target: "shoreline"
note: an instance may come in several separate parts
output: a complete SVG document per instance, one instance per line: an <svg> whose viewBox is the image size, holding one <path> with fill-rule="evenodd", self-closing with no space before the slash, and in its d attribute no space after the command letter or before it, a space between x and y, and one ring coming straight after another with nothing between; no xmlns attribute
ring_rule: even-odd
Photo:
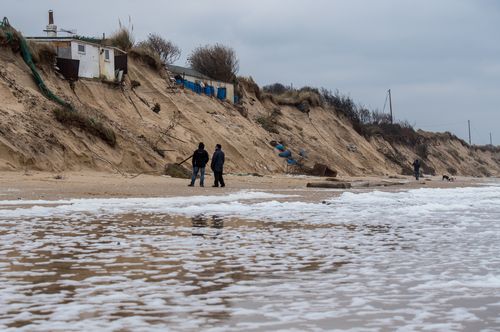
<svg viewBox="0 0 500 332"><path fill-rule="evenodd" d="M306 176L297 176L280 174L261 176L230 174L225 175L227 186L223 188L211 188L213 177L209 175L205 179L205 187L199 187L198 179L195 187L188 187L189 180L153 175L142 175L135 177L125 177L118 174L86 171L82 172L52 173L48 172L0 172L0 200L50 200L82 198L172 197L179 196L222 195L246 190L261 191L277 193L293 193L308 201L316 201L348 191L372 191L376 190L389 191L407 190L421 188L447 188L472 187L496 180L498 178L484 178L458 177L452 182L444 181L438 176L422 178L418 181L408 176L386 176L342 177L335 181L349 182L353 187L349 189L336 189L306 188L307 183L314 182L326 182L325 178Z"/></svg>

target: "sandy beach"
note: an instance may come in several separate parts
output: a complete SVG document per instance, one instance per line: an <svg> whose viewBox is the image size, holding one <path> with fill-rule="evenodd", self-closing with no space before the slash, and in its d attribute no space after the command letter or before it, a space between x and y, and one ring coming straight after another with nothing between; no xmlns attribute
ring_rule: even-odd
<svg viewBox="0 0 500 332"><path fill-rule="evenodd" d="M277 193L288 193L292 191L311 201L320 200L327 196L331 197L333 192L341 192L347 190L404 190L418 188L449 188L474 186L489 181L487 178L457 177L454 182L443 181L438 176L422 178L418 181L411 177L399 176L373 177L339 177L337 181L351 183L353 189L332 189L306 188L307 183L326 182L326 178L288 175L256 176L245 174L229 174L224 176L228 185L224 188L211 188L213 178L210 174L206 178L206 186L202 188L198 186L198 179L195 187L187 187L189 180L156 175L139 175L133 174L127 175L99 172L78 172L56 173L29 171L31 172L0 172L0 199L4 200L21 199L41 199L50 200L72 198L149 197L161 197L203 195L223 195L245 190L271 191Z"/></svg>

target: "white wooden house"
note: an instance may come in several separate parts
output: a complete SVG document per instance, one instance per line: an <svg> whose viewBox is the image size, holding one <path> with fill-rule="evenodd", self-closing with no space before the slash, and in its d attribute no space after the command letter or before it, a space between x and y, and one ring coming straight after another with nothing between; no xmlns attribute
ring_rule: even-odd
<svg viewBox="0 0 500 332"><path fill-rule="evenodd" d="M127 70L122 66L118 66L115 63L117 57L126 56L126 52L114 47L105 46L71 37L29 37L27 39L37 43L47 43L53 45L56 49L58 59L74 60L78 60L78 77L85 78L96 78L105 79L109 81L115 81L120 70ZM73 65L76 66L76 61Z"/></svg>
<svg viewBox="0 0 500 332"><path fill-rule="evenodd" d="M46 28L47 37L26 37L27 40L37 43L46 43L54 46L57 52L57 65L64 76L71 79L86 78L93 78L104 79L110 81L115 81L121 78L127 71L127 53L115 47L100 45L99 40L91 41L73 36L65 37L57 37L57 27L54 23L53 12L49 10L49 23Z"/></svg>

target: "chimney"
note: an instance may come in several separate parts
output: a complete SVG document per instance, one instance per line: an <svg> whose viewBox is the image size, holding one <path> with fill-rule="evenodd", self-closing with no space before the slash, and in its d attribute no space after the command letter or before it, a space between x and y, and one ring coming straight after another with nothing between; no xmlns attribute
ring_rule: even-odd
<svg viewBox="0 0 500 332"><path fill-rule="evenodd" d="M53 12L52 10L49 10L49 23L46 27L46 30L43 31L47 32L47 37L57 37L57 27L54 23L54 19Z"/></svg>

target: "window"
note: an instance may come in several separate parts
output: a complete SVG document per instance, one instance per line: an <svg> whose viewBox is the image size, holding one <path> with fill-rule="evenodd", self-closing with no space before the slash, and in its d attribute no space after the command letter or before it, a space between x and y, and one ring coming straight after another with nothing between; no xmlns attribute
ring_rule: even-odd
<svg viewBox="0 0 500 332"><path fill-rule="evenodd" d="M106 61L109 61L110 59L110 51L106 49L104 52L104 57Z"/></svg>
<svg viewBox="0 0 500 332"><path fill-rule="evenodd" d="M78 45L78 53L86 54L85 53L85 45L79 44Z"/></svg>

